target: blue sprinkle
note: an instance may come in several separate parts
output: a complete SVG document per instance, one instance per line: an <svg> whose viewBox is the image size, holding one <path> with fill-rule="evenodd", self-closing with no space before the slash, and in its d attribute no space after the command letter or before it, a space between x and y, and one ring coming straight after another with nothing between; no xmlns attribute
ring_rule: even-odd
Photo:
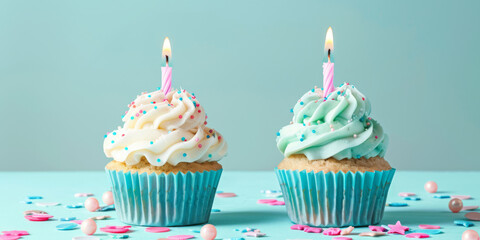
<svg viewBox="0 0 480 240"><path fill-rule="evenodd" d="M179 100L182 101L183 99L184 98L180 97Z"/></svg>
<svg viewBox="0 0 480 240"><path fill-rule="evenodd" d="M154 142L152 141L150 141L151 146Z"/></svg>
<svg viewBox="0 0 480 240"><path fill-rule="evenodd" d="M109 236L113 239L125 239L129 238L129 235L122 235L110 234Z"/></svg>
<svg viewBox="0 0 480 240"><path fill-rule="evenodd" d="M316 90L314 89L310 90L313 92Z"/></svg>
<svg viewBox="0 0 480 240"><path fill-rule="evenodd" d="M437 194L432 197L442 199L450 198L450 196L448 195Z"/></svg>
<svg viewBox="0 0 480 240"><path fill-rule="evenodd" d="M303 138L305 138L305 135L303 134L300 136Z"/></svg>
<svg viewBox="0 0 480 240"><path fill-rule="evenodd" d="M200 233L200 231L199 230L191 229L188 231L196 233Z"/></svg>
<svg viewBox="0 0 480 240"><path fill-rule="evenodd" d="M143 111L143 114L146 114L146 111Z"/></svg>
<svg viewBox="0 0 480 240"><path fill-rule="evenodd" d="M161 162L161 158L160 160L158 157L157 162Z"/></svg>
<svg viewBox="0 0 480 240"><path fill-rule="evenodd" d="M67 205L64 207L71 209L75 209L84 207L83 206L83 204L69 204L71 205Z"/></svg>
<svg viewBox="0 0 480 240"><path fill-rule="evenodd" d="M211 212L221 212L221 210L219 209L212 209Z"/></svg>
<svg viewBox="0 0 480 240"><path fill-rule="evenodd" d="M57 230L72 230L78 227L79 225L75 223L68 223L64 224L61 224L56 226Z"/></svg>
<svg viewBox="0 0 480 240"><path fill-rule="evenodd" d="M357 157L358 159L361 158L361 155L356 155L356 159Z"/></svg>
<svg viewBox="0 0 480 240"><path fill-rule="evenodd" d="M338 96L341 92L339 91L337 92Z"/></svg>
<svg viewBox="0 0 480 240"><path fill-rule="evenodd" d="M410 232L419 233L424 233L430 235L434 235L443 233L444 232L438 229L418 229L412 230L411 228Z"/></svg>
<svg viewBox="0 0 480 240"><path fill-rule="evenodd" d="M305 103L302 101L301 100L300 105L303 105Z"/></svg>
<svg viewBox="0 0 480 240"><path fill-rule="evenodd" d="M291 114L292 113L294 112L292 107L290 110Z"/></svg>
<svg viewBox="0 0 480 240"><path fill-rule="evenodd" d="M280 132L277 132L276 135L279 136L280 136Z"/></svg>
<svg viewBox="0 0 480 240"><path fill-rule="evenodd" d="M32 204L34 202L30 201L22 201L22 203L28 204Z"/></svg>
<svg viewBox="0 0 480 240"><path fill-rule="evenodd" d="M134 119L134 115L133 117L132 115L130 119L133 120Z"/></svg>
<svg viewBox="0 0 480 240"><path fill-rule="evenodd" d="M128 151L128 147L125 147L125 150Z"/></svg>
<svg viewBox="0 0 480 240"><path fill-rule="evenodd" d="M207 135L206 137L207 139L210 138L210 135Z"/></svg>
<svg viewBox="0 0 480 240"><path fill-rule="evenodd" d="M312 133L316 133L316 131L314 130L312 130Z"/></svg>
<svg viewBox="0 0 480 240"><path fill-rule="evenodd" d="M113 140L111 141L112 145L115 141Z"/></svg>
<svg viewBox="0 0 480 240"><path fill-rule="evenodd" d="M182 93L180 92L182 91L177 91L178 94Z"/></svg>
<svg viewBox="0 0 480 240"><path fill-rule="evenodd" d="M183 157L186 157L188 155L185 153L183 153Z"/></svg>
<svg viewBox="0 0 480 240"><path fill-rule="evenodd" d="M409 205L406 203L400 203L394 202L392 203L388 203L387 206L392 207L404 207Z"/></svg>
<svg viewBox="0 0 480 240"><path fill-rule="evenodd" d="M421 198L417 197L405 197L404 200L417 201L421 200Z"/></svg>
<svg viewBox="0 0 480 240"><path fill-rule="evenodd" d="M455 220L454 223L456 225L467 227L470 227L474 225L472 222L464 220Z"/></svg>
<svg viewBox="0 0 480 240"><path fill-rule="evenodd" d="M161 87L157 87L157 90L161 90Z"/></svg>
<svg viewBox="0 0 480 240"><path fill-rule="evenodd" d="M125 116L126 115L122 115L121 118L123 119Z"/></svg>
<svg viewBox="0 0 480 240"><path fill-rule="evenodd" d="M300 138L300 142L303 142L305 140L302 138Z"/></svg>
<svg viewBox="0 0 480 240"><path fill-rule="evenodd" d="M304 126L306 126L304 122L303 125Z"/></svg>
<svg viewBox="0 0 480 240"><path fill-rule="evenodd" d="M208 157L211 158L212 156L212 154L209 154Z"/></svg>
<svg viewBox="0 0 480 240"><path fill-rule="evenodd" d="M149 99L151 96L152 95L148 95Z"/></svg>
<svg viewBox="0 0 480 240"><path fill-rule="evenodd" d="M224 191L216 191L216 193L224 193Z"/></svg>
<svg viewBox="0 0 480 240"><path fill-rule="evenodd" d="M155 106L154 105L154 109L157 109L159 107Z"/></svg>
<svg viewBox="0 0 480 240"><path fill-rule="evenodd" d="M104 138L107 138L107 135L104 135Z"/></svg>
<svg viewBox="0 0 480 240"><path fill-rule="evenodd" d="M115 210L115 205L107 205L109 206L105 206L98 209L97 212L102 212Z"/></svg>
<svg viewBox="0 0 480 240"><path fill-rule="evenodd" d="M58 220L63 221L71 221L76 220L76 217L64 217L66 218L61 218Z"/></svg>
<svg viewBox="0 0 480 240"><path fill-rule="evenodd" d="M305 115L302 117L307 118L307 115Z"/></svg>
<svg viewBox="0 0 480 240"><path fill-rule="evenodd" d="M33 200L36 199L43 199L43 197L39 196L27 196L27 199Z"/></svg>
<svg viewBox="0 0 480 240"><path fill-rule="evenodd" d="M114 132L111 134L115 135L118 133Z"/></svg>
<svg viewBox="0 0 480 240"><path fill-rule="evenodd" d="M182 137L181 140L184 141L186 140L185 137Z"/></svg>

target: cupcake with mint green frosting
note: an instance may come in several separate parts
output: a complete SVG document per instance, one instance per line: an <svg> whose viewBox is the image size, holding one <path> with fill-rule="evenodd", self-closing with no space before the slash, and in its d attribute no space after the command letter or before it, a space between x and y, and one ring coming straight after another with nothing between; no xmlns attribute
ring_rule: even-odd
<svg viewBox="0 0 480 240"><path fill-rule="evenodd" d="M369 100L354 86L345 82L325 98L321 89L315 88L309 91L302 96L291 110L294 114L291 122L277 133L277 147L283 153L285 157L275 170L282 189L290 219L297 224L326 227L359 226L377 224L382 220L388 190L395 171L384 158L388 143L388 137L379 123L370 117L371 107Z"/></svg>

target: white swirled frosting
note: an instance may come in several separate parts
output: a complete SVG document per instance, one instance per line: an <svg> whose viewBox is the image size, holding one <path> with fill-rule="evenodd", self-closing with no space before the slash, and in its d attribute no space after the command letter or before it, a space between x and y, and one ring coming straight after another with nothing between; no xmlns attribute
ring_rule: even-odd
<svg viewBox="0 0 480 240"><path fill-rule="evenodd" d="M124 126L106 135L104 141L104 151L106 156L120 162L124 162L128 165L134 165L140 162L141 158L145 157L151 165L161 166L167 163L175 165L181 162L195 162L218 161L227 153L227 145L220 133L205 126L207 117L203 108L195 96L184 90L169 92L166 96L159 90L151 93L143 93L128 105L129 109L123 117Z"/></svg>
<svg viewBox="0 0 480 240"><path fill-rule="evenodd" d="M293 109L291 110L294 114L291 124L284 127L277 133L277 146L282 153L287 157L294 154L304 154L309 160L324 159L332 157L338 160L352 158L368 158L376 156L384 156L388 143L388 137L383 131L382 127L376 121L369 117L371 108L369 100L353 86L346 83L339 87L327 97L323 98L321 89L313 89L302 96Z"/></svg>

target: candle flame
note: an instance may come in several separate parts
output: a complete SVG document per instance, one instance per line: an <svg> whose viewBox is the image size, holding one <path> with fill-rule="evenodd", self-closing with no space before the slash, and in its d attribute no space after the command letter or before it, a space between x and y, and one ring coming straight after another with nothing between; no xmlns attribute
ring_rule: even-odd
<svg viewBox="0 0 480 240"><path fill-rule="evenodd" d="M325 50L328 54L328 58L330 62L330 58L331 52L332 52L334 47L333 40L333 32L331 27L329 27L326 34L325 45Z"/></svg>
<svg viewBox="0 0 480 240"><path fill-rule="evenodd" d="M168 37L166 37L163 44L162 55L162 57L166 58L167 64L168 64L169 57L170 59L172 55L171 50L171 46L170 41Z"/></svg>

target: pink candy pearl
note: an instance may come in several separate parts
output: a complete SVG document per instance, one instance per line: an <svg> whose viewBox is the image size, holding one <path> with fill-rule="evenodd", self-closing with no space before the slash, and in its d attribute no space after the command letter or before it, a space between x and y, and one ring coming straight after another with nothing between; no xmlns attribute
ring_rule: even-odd
<svg viewBox="0 0 480 240"><path fill-rule="evenodd" d="M434 193L437 192L438 187L436 182L432 181L428 181L424 186L425 190L430 193Z"/></svg>
<svg viewBox="0 0 480 240"><path fill-rule="evenodd" d="M96 232L97 228L97 226L96 222L92 219L89 218L89 219L84 220L81 224L81 231L86 234L88 235L92 235Z"/></svg>
<svg viewBox="0 0 480 240"><path fill-rule="evenodd" d="M114 204L114 202L113 195L111 191L109 191L105 192L102 196L102 200L105 204L110 205Z"/></svg>
<svg viewBox="0 0 480 240"><path fill-rule="evenodd" d="M201 237L205 240L214 240L217 234L217 231L214 225L209 224L205 224L201 229L200 233Z"/></svg>
<svg viewBox="0 0 480 240"><path fill-rule="evenodd" d="M87 198L84 204L85 207L88 211L93 212L99 209L99 203L97 199L92 197L88 197L90 198Z"/></svg>
<svg viewBox="0 0 480 240"><path fill-rule="evenodd" d="M461 240L478 240L480 239L479 235L476 231L472 230L465 230L467 231L463 232Z"/></svg>
<svg viewBox="0 0 480 240"><path fill-rule="evenodd" d="M450 210L454 213L457 213L461 211L463 207L463 201L457 198L452 198L454 199L451 199L448 206Z"/></svg>

